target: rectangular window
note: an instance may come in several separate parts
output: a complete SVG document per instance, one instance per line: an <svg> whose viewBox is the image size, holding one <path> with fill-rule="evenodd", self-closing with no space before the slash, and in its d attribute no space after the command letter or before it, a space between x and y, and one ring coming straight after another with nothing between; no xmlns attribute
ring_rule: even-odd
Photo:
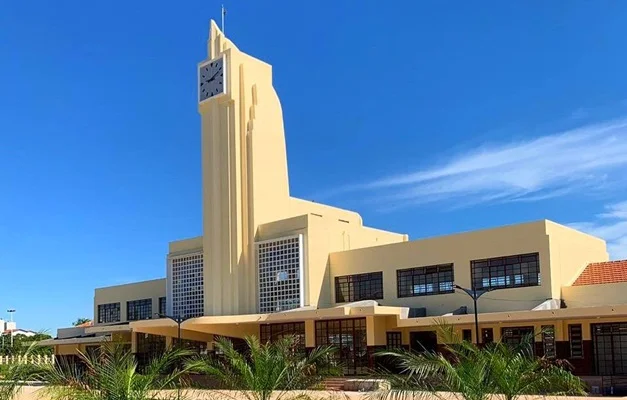
<svg viewBox="0 0 627 400"><path fill-rule="evenodd" d="M555 329L553 325L547 325L542 327L542 342L543 346L544 356L548 358L556 358L555 333Z"/></svg>
<svg viewBox="0 0 627 400"><path fill-rule="evenodd" d="M536 286L541 285L540 274L539 253L525 254L471 261L472 284L473 288L478 290L487 289L497 289Z"/></svg>
<svg viewBox="0 0 627 400"><path fill-rule="evenodd" d="M305 350L305 322L294 322L292 323L286 323L266 324L260 325L260 339L261 343L265 343L274 342L288 336L294 336L296 341L295 347L300 350Z"/></svg>
<svg viewBox="0 0 627 400"><path fill-rule="evenodd" d="M301 234L256 243L256 250L258 273L258 309L260 313L274 313L298 308L304 306L304 259L303 255L304 247L303 235Z"/></svg>
<svg viewBox="0 0 627 400"><path fill-rule="evenodd" d="M116 303L111 303L98 305L98 323L109 323L120 322L120 302Z"/></svg>
<svg viewBox="0 0 627 400"><path fill-rule="evenodd" d="M453 264L443 264L441 265L428 266L397 270L397 293L398 297L408 297L432 295L450 293L454 293L454 279Z"/></svg>
<svg viewBox="0 0 627 400"><path fill-rule="evenodd" d="M367 345L366 318L359 318L357 319L329 320L315 321L316 335L316 346L330 345L337 348L333 355L343 368L345 375L357 375L369 373L369 355Z"/></svg>
<svg viewBox="0 0 627 400"><path fill-rule="evenodd" d="M173 257L168 260L169 266L169 275L168 280L171 290L172 313L176 316L183 316L187 318L200 316L204 315L204 257L202 252L195 252Z"/></svg>
<svg viewBox="0 0 627 400"><path fill-rule="evenodd" d="M152 299L143 299L139 300L127 301L127 320L132 321L150 319L152 318Z"/></svg>
<svg viewBox="0 0 627 400"><path fill-rule="evenodd" d="M534 353L534 327L512 327L510 328L502 328L502 342L509 345L514 346L524 346L529 355Z"/></svg>
<svg viewBox="0 0 627 400"><path fill-rule="evenodd" d="M402 336L401 332L387 332L387 349L398 349L402 348Z"/></svg>
<svg viewBox="0 0 627 400"><path fill-rule="evenodd" d="M383 297L383 272L367 273L335 277L336 303L352 302L356 301L382 299Z"/></svg>
<svg viewBox="0 0 627 400"><path fill-rule="evenodd" d="M599 375L627 375L627 322L619 322L615 323L592 324L592 338L594 346L595 372Z"/></svg>
<svg viewBox="0 0 627 400"><path fill-rule="evenodd" d="M482 343L486 344L495 342L494 341L493 334L493 329L491 328L483 328L481 329L482 339Z"/></svg>
<svg viewBox="0 0 627 400"><path fill-rule="evenodd" d="M160 316L166 315L167 313L167 298L165 297L160 297L159 300L159 312Z"/></svg>
<svg viewBox="0 0 627 400"><path fill-rule="evenodd" d="M570 355L570 358L583 358L583 347L582 328L582 324L573 324L568 326L569 328Z"/></svg>
<svg viewBox="0 0 627 400"><path fill-rule="evenodd" d="M462 338L463 340L468 342L472 342L472 330L470 329L463 329L462 332Z"/></svg>

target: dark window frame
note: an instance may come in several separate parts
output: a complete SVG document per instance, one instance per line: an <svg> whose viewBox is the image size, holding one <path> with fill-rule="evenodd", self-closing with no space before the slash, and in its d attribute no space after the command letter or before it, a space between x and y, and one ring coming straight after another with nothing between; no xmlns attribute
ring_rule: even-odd
<svg viewBox="0 0 627 400"><path fill-rule="evenodd" d="M415 267L397 270L397 298L414 297L446 294L455 293L454 282L454 263L443 264ZM423 291L417 291L416 287L424 287ZM431 284L431 290L428 289Z"/></svg>
<svg viewBox="0 0 627 400"><path fill-rule="evenodd" d="M494 335L493 328L482 328L481 331L481 343L486 344L493 343L494 341Z"/></svg>
<svg viewBox="0 0 627 400"><path fill-rule="evenodd" d="M167 297L159 297L159 311L160 317L167 314Z"/></svg>
<svg viewBox="0 0 627 400"><path fill-rule="evenodd" d="M471 270L472 288L477 290L492 289L502 289L541 286L541 273L539 253L528 253L475 260L471 260Z"/></svg>
<svg viewBox="0 0 627 400"><path fill-rule="evenodd" d="M614 322L608 323L591 324L591 329L593 348L595 373L599 375L609 376L620 375L622 376L627 375L627 322Z"/></svg>
<svg viewBox="0 0 627 400"><path fill-rule="evenodd" d="M462 329L462 340L469 342L472 342L472 329Z"/></svg>
<svg viewBox="0 0 627 400"><path fill-rule="evenodd" d="M387 349L393 350L394 349L401 349L402 347L402 334L401 332L397 332L389 331L391 332L386 332L386 345Z"/></svg>
<svg viewBox="0 0 627 400"><path fill-rule="evenodd" d="M582 324L569 324L568 327L569 347L570 351L570 359L580 359L584 357L583 346L583 333Z"/></svg>
<svg viewBox="0 0 627 400"><path fill-rule="evenodd" d="M383 299L383 271L358 274L339 276L335 277L335 303L344 303L365 300L374 300Z"/></svg>
<svg viewBox="0 0 627 400"><path fill-rule="evenodd" d="M115 323L121 321L121 307L120 302L116 302L118 303L114 303L98 304L98 323Z"/></svg>
<svg viewBox="0 0 627 400"><path fill-rule="evenodd" d="M259 337L262 344L274 342L288 336L294 336L296 340L295 347L299 350L304 350L306 345L305 340L305 322L286 322L284 323L262 324L260 326L260 333Z"/></svg>
<svg viewBox="0 0 627 400"><path fill-rule="evenodd" d="M152 298L146 298L144 299L139 299L135 300L127 301L127 321L134 321L152 319L153 314L152 311Z"/></svg>
<svg viewBox="0 0 627 400"><path fill-rule="evenodd" d="M555 325L544 325L541 327L542 331L542 343L544 356L547 358L556 358L556 350L555 329Z"/></svg>
<svg viewBox="0 0 627 400"><path fill-rule="evenodd" d="M316 346L322 346L331 345L337 349L332 355L342 365L345 375L358 375L370 373L369 364L369 355L367 341L366 318L355 318L353 319L325 320L315 321L316 339Z"/></svg>

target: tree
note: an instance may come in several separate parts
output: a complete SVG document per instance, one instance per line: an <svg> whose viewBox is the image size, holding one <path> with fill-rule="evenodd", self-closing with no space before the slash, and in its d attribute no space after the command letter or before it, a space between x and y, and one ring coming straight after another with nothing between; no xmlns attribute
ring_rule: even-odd
<svg viewBox="0 0 627 400"><path fill-rule="evenodd" d="M216 343L216 350L221 355L212 357L199 357L188 362L188 366L194 371L206 374L216 379L227 389L236 390L249 400L268 400L274 391L276 400L281 400L289 390L302 390L314 387L326 377L338 374L340 370L332 360L333 348L328 346L320 347L313 350L307 355L297 350L297 342L295 337L288 336L271 343L261 344L257 337L252 336L245 339L248 352L245 356L235 349L231 341L225 338L218 339Z"/></svg>
<svg viewBox="0 0 627 400"><path fill-rule="evenodd" d="M461 341L452 334L452 327L438 326L439 335L446 343L443 353L427 352L419 353L400 350L379 353L395 360L404 373L401 377L391 377L396 390L383 394L387 396L405 395L409 392L418 390L436 394L440 391L452 392L466 400L486 400L493 394L500 394L505 400L513 400L523 395L539 395L543 394L560 395L585 395L584 383L564 368L546 363L534 356L531 347L533 336L529 337L518 346L514 346L503 343L494 343L482 348L466 341Z"/></svg>
<svg viewBox="0 0 627 400"><path fill-rule="evenodd" d="M76 327L77 326L87 323L91 322L92 320L88 318L80 317L81 318L77 318L76 321L75 321L71 324Z"/></svg>
<svg viewBox="0 0 627 400"><path fill-rule="evenodd" d="M128 349L121 345L114 343L106 343L97 351L90 354L79 353L82 363L69 363L60 361L42 371L39 377L50 385L45 389L47 395L54 400L72 400L76 399L87 400L145 400L153 398L150 392L155 391L176 388L182 377L190 371L185 367L179 368L182 358L191 355L187 350L173 349L157 356L140 373L134 356Z"/></svg>
<svg viewBox="0 0 627 400"><path fill-rule="evenodd" d="M40 341L51 338L51 336L45 333L41 332L32 336L28 336L20 334L15 335L12 341L9 333L3 334L0 340L0 355L23 355L27 352L32 355L48 355L52 354L52 348L48 347L30 346Z"/></svg>

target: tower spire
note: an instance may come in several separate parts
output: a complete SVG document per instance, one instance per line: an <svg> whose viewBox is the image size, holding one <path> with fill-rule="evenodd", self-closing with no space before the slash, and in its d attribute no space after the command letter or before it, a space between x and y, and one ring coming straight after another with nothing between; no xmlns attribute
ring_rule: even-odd
<svg viewBox="0 0 627 400"><path fill-rule="evenodd" d="M221 8L221 29L223 34L225 34L225 23L226 9L222 3Z"/></svg>

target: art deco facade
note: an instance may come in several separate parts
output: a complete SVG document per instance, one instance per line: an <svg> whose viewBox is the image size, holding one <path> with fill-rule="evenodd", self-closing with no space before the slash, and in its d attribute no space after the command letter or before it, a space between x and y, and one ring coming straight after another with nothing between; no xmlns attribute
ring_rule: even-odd
<svg viewBox="0 0 627 400"><path fill-rule="evenodd" d="M281 104L272 84L272 66L242 52L211 23L207 60L199 63L199 105L202 141L203 236L170 242L167 258L167 279L96 289L93 327L59 332L58 338L50 343L59 355L71 355L110 336L129 343L139 357L166 347L178 333L175 322L157 315L185 316L181 333L187 344L210 351L216 334L236 339L255 334L267 341L291 332L300 336L307 349L322 344L337 345L347 374L359 374L374 363L372 353L377 348L400 345L414 349L435 348L442 342L433 328L436 320L451 324L466 340L516 342L527 333L537 333L535 350L538 355L570 359L578 375L615 377L627 373L627 263L609 262L605 241L546 220L409 242L407 235L365 227L358 213L291 197L289 190L285 140ZM473 300L455 286L492 291L479 298L479 339L474 332ZM608 381L590 378L593 385L604 391Z"/></svg>

